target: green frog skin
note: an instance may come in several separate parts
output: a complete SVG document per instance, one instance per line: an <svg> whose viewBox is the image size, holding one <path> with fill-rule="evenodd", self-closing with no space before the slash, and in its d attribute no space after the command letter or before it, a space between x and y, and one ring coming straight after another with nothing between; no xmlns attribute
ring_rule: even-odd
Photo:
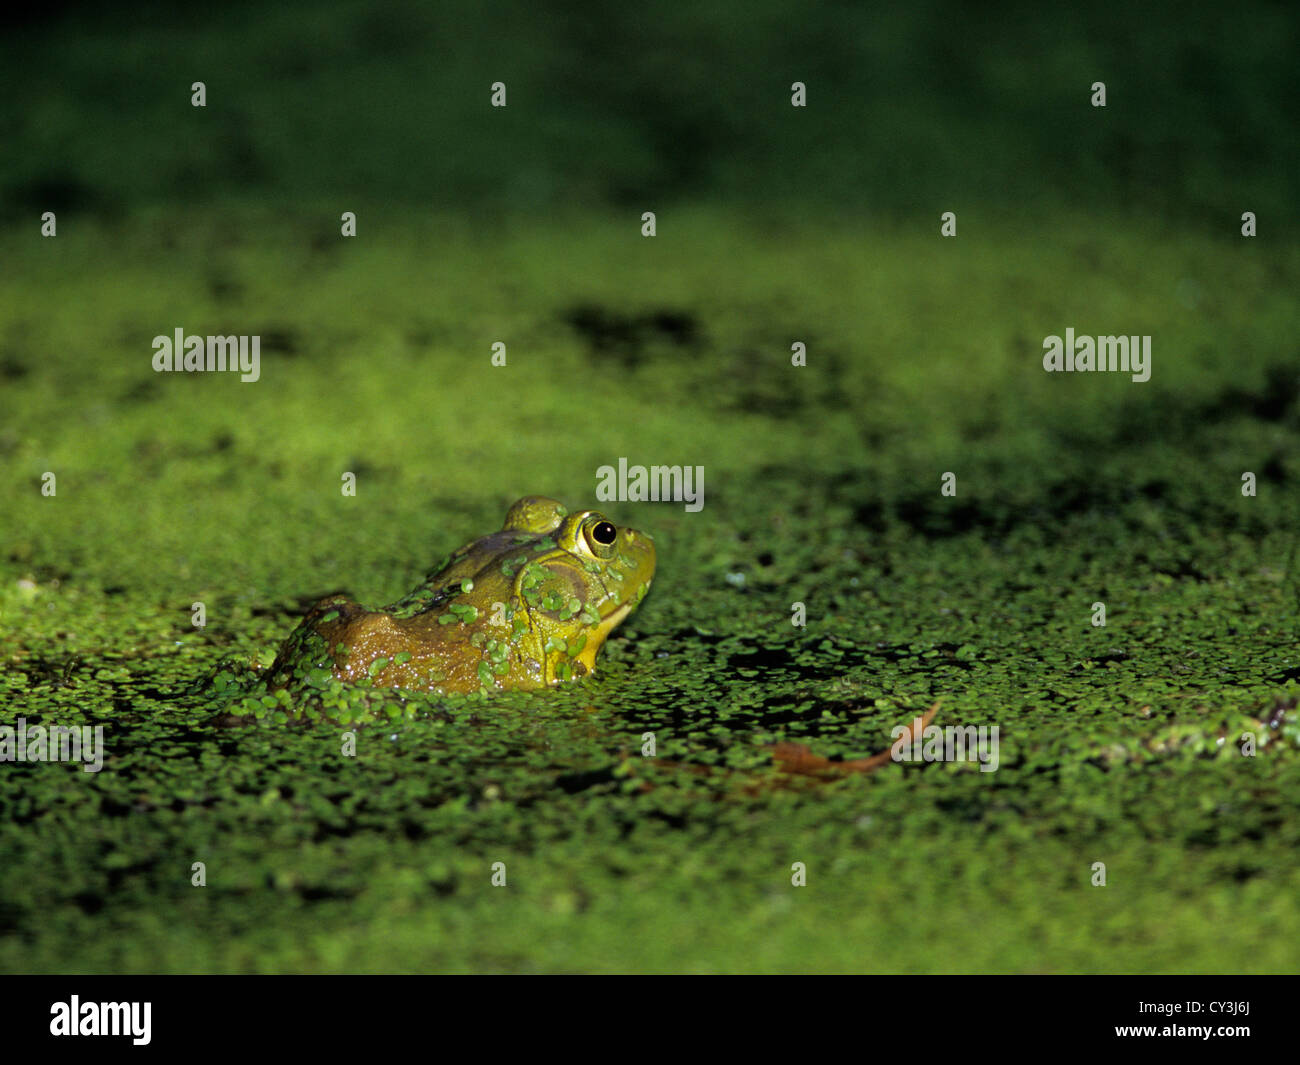
<svg viewBox="0 0 1300 1065"><path fill-rule="evenodd" d="M475 540L448 557L410 595L380 610L368 610L344 595L318 601L282 646L267 679L273 689L301 679L311 684L331 675L339 681L444 693L544 688L592 673L597 655L609 633L642 601L652 582L656 551L648 534L613 524L597 511L570 512L554 499L535 496L520 499L508 511L502 529Z"/></svg>

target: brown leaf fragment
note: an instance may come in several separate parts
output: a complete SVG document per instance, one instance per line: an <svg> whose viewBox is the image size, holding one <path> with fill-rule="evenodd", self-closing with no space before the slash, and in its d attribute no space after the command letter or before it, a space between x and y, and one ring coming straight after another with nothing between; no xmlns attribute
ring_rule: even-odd
<svg viewBox="0 0 1300 1065"><path fill-rule="evenodd" d="M860 759L836 762L813 753L807 745L788 742L777 743L770 748L778 769L788 773L816 776L843 776L855 773L870 772L893 761L893 749L899 744L909 744L920 735L937 714L940 704L937 700L923 717L917 718L908 726L908 731L889 748L875 755Z"/></svg>

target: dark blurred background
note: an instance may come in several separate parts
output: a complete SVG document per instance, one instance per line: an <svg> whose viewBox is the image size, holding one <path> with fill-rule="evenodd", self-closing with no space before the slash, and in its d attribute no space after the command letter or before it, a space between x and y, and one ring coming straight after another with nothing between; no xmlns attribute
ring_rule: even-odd
<svg viewBox="0 0 1300 1065"><path fill-rule="evenodd" d="M769 0L707 5L483 2L345 2L213 5L55 3L3 15L0 193L6 211L53 208L111 213L136 201L202 201L223 196L417 202L433 206L479 203L500 208L644 204L710 198L903 211L945 203L1092 205L1200 219L1214 228L1246 206L1288 227L1296 190L1298 20L1292 3L1092 5L1074 11L1057 5L917 2L890 11L852 2L801 6ZM189 84L207 84L209 136L189 122ZM486 107L491 80L506 82L509 106L502 112ZM1087 103L1092 82L1105 81L1109 106L1096 113ZM808 108L788 104L792 81L807 83Z"/></svg>

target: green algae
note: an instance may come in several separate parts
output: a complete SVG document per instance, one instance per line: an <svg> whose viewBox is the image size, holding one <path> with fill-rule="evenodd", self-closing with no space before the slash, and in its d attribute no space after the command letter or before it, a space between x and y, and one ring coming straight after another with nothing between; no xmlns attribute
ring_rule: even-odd
<svg viewBox="0 0 1300 1065"><path fill-rule="evenodd" d="M775 238L749 218L695 213L689 250L657 250L613 280L595 269L558 298L541 272L498 301L486 255L526 262L561 244L583 261L623 255L618 219L526 230L502 247L412 227L345 261L331 252L288 281L275 264L311 223L233 224L234 251L208 244L203 213L166 218L191 252L229 256L225 269L285 286L276 319L306 355L267 362L258 385L158 381L129 329L89 368L31 356L1 395L0 446L16 476L0 485L0 692L6 719L106 726L105 768L9 763L0 774L0 969L172 971L508 970L1261 971L1294 968L1300 933L1300 692L1295 493L1300 420L1275 344L1295 323L1296 255L1192 236L1173 247L1134 227L1057 220L1052 244L1002 228L995 261L1034 264L1016 285L978 268L990 250L943 252L908 234L872 237L890 268L843 279L868 295L852 306L827 295L818 262L854 262L871 227L811 223ZM561 691L441 697L340 683L311 668L274 693L260 679L308 604L343 587L365 601L388 602L430 568L430 552L493 529L511 498L541 490L592 503L594 469L618 454L702 462L714 487L699 515L672 504L617 504L619 517L654 531L660 562L652 592L603 648L596 673ZM228 311L174 272L158 272L147 236L90 223L61 260L33 264L1 326L28 352L78 351L105 309L124 326L145 316L144 291L212 322ZM920 763L826 785L776 787L767 744L800 741L826 757L858 758L888 746L891 729L941 698L941 722L1000 726L1000 768ZM1116 381L1047 382L1022 338L1090 300L1166 339L1150 392ZM634 366L613 370L580 334L551 330L576 292L636 315L652 298L696 320L705 347L688 359L671 345L647 346ZM537 359L496 380L464 363L459 322L487 313L534 337ZM516 422L508 443L489 432L507 408L576 403L586 412L556 436L551 420ZM1175 301L1152 304L1146 293L1214 275L1212 313L1193 326ZM433 245L454 269L437 304L410 289L408 274ZM498 397L442 426L426 414L448 389ZM789 370L783 346L792 329L817 338L807 372ZM448 340L387 337L378 324L406 319ZM918 334L906 318L922 302L951 309ZM1150 279L1141 289L1115 277L1140 252ZM337 471L360 469L360 496L339 496ZM52 429L71 410L87 419L75 440ZM374 435L342 439L337 426L375 423ZM43 470L59 471L58 496L39 495ZM1242 470L1260 474L1258 497L1240 495ZM509 888L490 887L492 862L507 862ZM789 886L794 861L808 865L809 887ZM958 496L939 495L945 470L958 472ZM1095 861L1107 863L1107 887L1088 882ZM1093 602L1107 603L1106 627L1090 624ZM194 861L206 863L207 887L191 886Z"/></svg>

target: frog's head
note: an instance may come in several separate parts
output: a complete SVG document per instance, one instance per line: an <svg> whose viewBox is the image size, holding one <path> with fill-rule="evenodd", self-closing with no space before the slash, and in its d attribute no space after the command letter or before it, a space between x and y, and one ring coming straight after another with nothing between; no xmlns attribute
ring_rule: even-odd
<svg viewBox="0 0 1300 1065"><path fill-rule="evenodd" d="M547 652L547 673L562 666L565 657L589 673L607 636L644 599L653 579L656 557L653 541L646 533L614 523L594 509L570 513L558 502L541 497L529 497L514 503L506 517L505 528L546 538L534 548L533 566L519 572L518 594L536 636L557 648L562 642L568 653Z"/></svg>
<svg viewBox="0 0 1300 1065"><path fill-rule="evenodd" d="M587 602L593 604L601 619L600 640L630 613L648 591L654 575L656 556L652 539L646 534L627 526L617 526L598 511L590 510L567 515L556 532L557 545L576 559L582 568L583 579L588 591Z"/></svg>

